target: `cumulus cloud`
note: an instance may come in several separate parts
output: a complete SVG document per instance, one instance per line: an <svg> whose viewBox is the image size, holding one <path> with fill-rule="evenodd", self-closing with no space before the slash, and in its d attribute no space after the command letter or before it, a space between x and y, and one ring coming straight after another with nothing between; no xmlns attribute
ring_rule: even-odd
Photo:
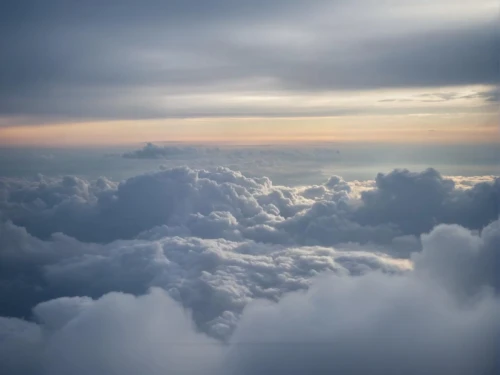
<svg viewBox="0 0 500 375"><path fill-rule="evenodd" d="M34 310L38 324L2 318L0 335L3 339L1 349L2 355L9 344L17 343L14 359L9 357L8 368L9 374L118 374L138 374L146 371L151 374L216 374L216 365L220 363L221 352L215 340L204 335L198 334L187 314L170 298L161 289L154 289L148 294L140 297L114 292L96 300L85 298L66 298L49 301L36 306ZM37 347L38 351L33 350L33 346Z"/></svg>
<svg viewBox="0 0 500 375"><path fill-rule="evenodd" d="M500 290L500 279L498 271L500 263L500 222L496 221L482 230L480 237L471 234L470 230L457 226L438 226L431 233L422 236L423 252L412 255L416 273L421 277L436 281L457 295L469 295L477 293L486 287L491 289L497 294Z"/></svg>
<svg viewBox="0 0 500 375"><path fill-rule="evenodd" d="M231 340L234 345L233 353L244 374L270 374L281 373L296 374L311 372L322 374L337 371L348 374L367 372L378 374L389 373L441 374L445 373L468 374L496 374L500 369L496 353L500 342L498 262L500 233L498 220L484 229L480 237L461 227L442 225L423 237L423 251L415 256L414 271L403 275L391 276L375 273L356 278L328 277L319 280L305 293L288 295L277 303L255 302L248 306Z"/></svg>
<svg viewBox="0 0 500 375"><path fill-rule="evenodd" d="M368 369L375 373L486 373L495 366L492 353L499 330L498 312L500 227L498 223L499 180L493 177L444 177L431 169L416 174L403 169L378 175L374 181L347 181L334 175L320 185L293 187L274 185L268 177L250 177L224 167L201 171L184 167L140 175L117 183L104 178L92 181L77 177L21 179L3 178L0 184L0 316L0 362L11 374L110 373L135 373L151 365L151 372L197 373L212 367L217 374L293 373L298 371L359 373ZM192 343L186 348L179 344L184 338ZM168 337L176 337L176 345L169 345Z"/></svg>
<svg viewBox="0 0 500 375"><path fill-rule="evenodd" d="M394 260L376 252L376 248L351 247L339 248L285 246L257 243L247 240L202 239L195 237L178 237L179 233L160 231L143 234L141 239L113 242L106 245L83 243L62 234L54 235L48 242L29 235L24 229L6 223L0 229L0 258L1 262L0 295L7 302L0 307L0 315L29 317L34 303L62 296L90 296L96 298L115 290L136 294L145 293L151 286L161 287L182 304L193 311L193 317L199 328L221 338L227 337L234 327L236 318L248 302L258 297L276 301L285 293L308 288L313 278L323 272L350 275L361 275L375 269L387 273L399 273L409 269L409 263Z"/></svg>
<svg viewBox="0 0 500 375"><path fill-rule="evenodd" d="M415 257L414 270L395 274L371 272L356 276L333 274L316 277L307 291L292 292L275 301L253 300L246 305L233 333L226 342L219 341L204 333L199 333L190 321L189 315L161 289L155 289L140 297L114 292L93 300L85 297L63 298L41 303L34 308L34 322L4 318L0 320L1 358L12 374L60 374L64 373L133 374L147 370L151 373L170 373L267 374L331 373L337 371L347 374L366 372L378 374L395 373L434 374L450 373L463 374L496 374L500 369L496 354L500 335L500 305L497 272L482 274L485 260L497 271L500 228L498 221L485 228L480 235L455 225L441 225L422 238L423 251Z"/></svg>
<svg viewBox="0 0 500 375"><path fill-rule="evenodd" d="M443 177L433 169L415 174L404 169L378 175L374 181L347 181L336 175L319 185L294 187L274 185L268 177L250 177L226 168L199 170L182 167L141 175L116 183L105 178L92 181L77 177L22 179L2 178L0 185L0 332L0 365L11 374L135 374L147 370L151 373L225 374L342 373L489 374L499 371L494 355L500 335L499 266L500 230L498 219L499 180L494 178Z"/></svg>
<svg viewBox="0 0 500 375"><path fill-rule="evenodd" d="M382 374L411 373L416 374L491 374L499 370L495 363L500 331L498 316L500 305L497 299L487 298L481 300L469 309L462 309L436 286L417 282L411 278L393 279L377 274L360 278L328 279L319 282L305 294L296 294L285 297L277 304L255 303L248 308L234 335L233 361L243 374L298 374L309 373L326 374L338 371L347 374L365 373Z"/></svg>
<svg viewBox="0 0 500 375"><path fill-rule="evenodd" d="M103 178L94 183L79 178L47 179L42 177L37 181L27 182L5 179L0 187L0 205L5 216L15 224L26 227L30 233L46 239L51 233L61 232L84 241L109 242L118 239L131 239L146 231L164 231L207 238L247 239L278 244L329 245L350 242L389 244L400 237L421 235L440 223L458 224L471 229L481 229L498 218L499 208L500 184L498 179L478 183L468 189L456 188L454 180L443 177L433 168L416 174L403 169L377 176L375 183L346 182L341 177L332 177L325 184L306 187L275 186L268 177L248 177L239 172L220 167L207 170L198 170L182 167L136 176L116 184Z"/></svg>
<svg viewBox="0 0 500 375"><path fill-rule="evenodd" d="M468 190L456 189L454 180L443 178L435 169L429 169L421 173L412 173L407 170L396 170L388 174L379 174L376 179L376 189L364 192L362 196L363 205L356 213L356 221L366 224L393 223L406 234L417 234L429 231L433 226L439 223L457 223L472 229L479 229L498 218L500 203L500 179L495 179L492 184L486 183L481 183Z"/></svg>

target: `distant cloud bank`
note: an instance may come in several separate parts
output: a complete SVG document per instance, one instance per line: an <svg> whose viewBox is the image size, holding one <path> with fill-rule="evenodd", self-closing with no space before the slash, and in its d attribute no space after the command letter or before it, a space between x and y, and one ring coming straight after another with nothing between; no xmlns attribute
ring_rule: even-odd
<svg viewBox="0 0 500 375"><path fill-rule="evenodd" d="M204 154L211 154L219 152L219 148L207 148L188 146L159 146L152 143L148 143L141 149L127 152L122 155L124 158L137 159L162 159L199 157Z"/></svg>

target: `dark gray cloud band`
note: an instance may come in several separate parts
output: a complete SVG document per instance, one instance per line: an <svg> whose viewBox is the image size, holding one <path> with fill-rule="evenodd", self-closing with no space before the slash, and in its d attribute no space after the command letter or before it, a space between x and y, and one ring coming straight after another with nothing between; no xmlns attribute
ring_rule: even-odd
<svg viewBox="0 0 500 375"><path fill-rule="evenodd" d="M482 18L459 22L444 15L439 22L415 11L415 17L408 22L405 17L415 4L411 2L376 4L370 1L332 2L317 0L306 4L297 2L201 1L91 2L64 2L52 0L42 3L37 1L7 2L2 3L0 48L5 52L0 59L0 113L7 115L36 115L87 118L131 118L211 115L202 103L191 103L189 110L179 111L167 102L156 103L161 97L180 94L227 93L235 88L260 95L270 91L285 93L412 87L434 87L464 85L492 85L498 83L499 37L496 22ZM216 110L216 115L262 115L262 109ZM402 13L401 19L390 16L392 8Z"/></svg>

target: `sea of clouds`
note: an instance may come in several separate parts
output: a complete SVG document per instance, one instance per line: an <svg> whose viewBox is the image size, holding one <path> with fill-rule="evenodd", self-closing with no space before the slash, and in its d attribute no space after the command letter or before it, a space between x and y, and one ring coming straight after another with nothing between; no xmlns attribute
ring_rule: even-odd
<svg viewBox="0 0 500 375"><path fill-rule="evenodd" d="M223 167L203 169L176 167L139 175L117 182L102 177L93 181L78 177L0 178L0 366L2 373L48 375L71 374L209 374L220 375L315 374L500 374L498 351L500 347L500 179L495 177L445 177L432 168L418 173L398 169L368 181L348 181L333 175L322 184L303 186L278 186L266 177L254 177ZM123 157L144 157L144 151L167 156L198 151L179 149L158 150L148 146L137 154L130 153Z"/></svg>

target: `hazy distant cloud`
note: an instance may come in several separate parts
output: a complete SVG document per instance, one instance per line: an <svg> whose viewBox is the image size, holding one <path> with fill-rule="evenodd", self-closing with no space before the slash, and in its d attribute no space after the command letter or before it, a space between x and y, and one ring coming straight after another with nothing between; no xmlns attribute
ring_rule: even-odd
<svg viewBox="0 0 500 375"><path fill-rule="evenodd" d="M482 98L487 101L492 102L499 102L500 100L500 88L495 88L495 89L483 92L480 92L476 94L473 94L469 97L473 98L478 97Z"/></svg>
<svg viewBox="0 0 500 375"><path fill-rule="evenodd" d="M341 154L339 150L331 146L315 147L265 146L231 147L212 147L196 145L161 145L148 142L142 148L125 152L121 156L127 159L163 159L167 163L169 159L178 161L189 160L189 166L197 162L202 164L214 166L224 166L241 170L245 167L245 171L255 175L257 170L268 167L270 172L278 170L277 165L283 165L293 160L296 163L317 163L322 164L331 163L341 158ZM169 169L166 164L164 169Z"/></svg>
<svg viewBox="0 0 500 375"><path fill-rule="evenodd" d="M368 0L351 2L316 0L305 3L285 1L266 2L260 1L173 1L119 2L115 1L71 3L52 0L41 3L34 1L5 1L0 7L0 48L9 51L0 62L0 113L7 115L36 115L45 117L96 118L138 118L216 116L356 114L367 110L362 108L299 109L255 104L228 106L227 99L222 106L217 96L233 96L240 92L249 92L253 95L308 93L342 90L358 90L397 87L432 87L466 85L495 85L498 79L497 55L499 40L489 1L465 1L459 5L443 0L435 3L429 14L429 5L410 1L392 1L382 4ZM201 100L194 98L182 99L185 94L204 96Z"/></svg>
<svg viewBox="0 0 500 375"><path fill-rule="evenodd" d="M384 103L397 102L401 103L406 102L445 102L463 99L475 99L479 98L484 100L488 102L498 102L500 90L497 88L485 91L480 91L472 93L451 92L438 92L422 94L413 95L407 98L403 98L395 99L389 98L380 100L378 101Z"/></svg>
<svg viewBox="0 0 500 375"><path fill-rule="evenodd" d="M124 158L137 159L174 159L178 158L183 159L183 158L202 157L202 155L218 153L216 152L220 151L216 148L199 147L185 146L159 146L152 143L148 143L141 149L127 152L122 155Z"/></svg>

